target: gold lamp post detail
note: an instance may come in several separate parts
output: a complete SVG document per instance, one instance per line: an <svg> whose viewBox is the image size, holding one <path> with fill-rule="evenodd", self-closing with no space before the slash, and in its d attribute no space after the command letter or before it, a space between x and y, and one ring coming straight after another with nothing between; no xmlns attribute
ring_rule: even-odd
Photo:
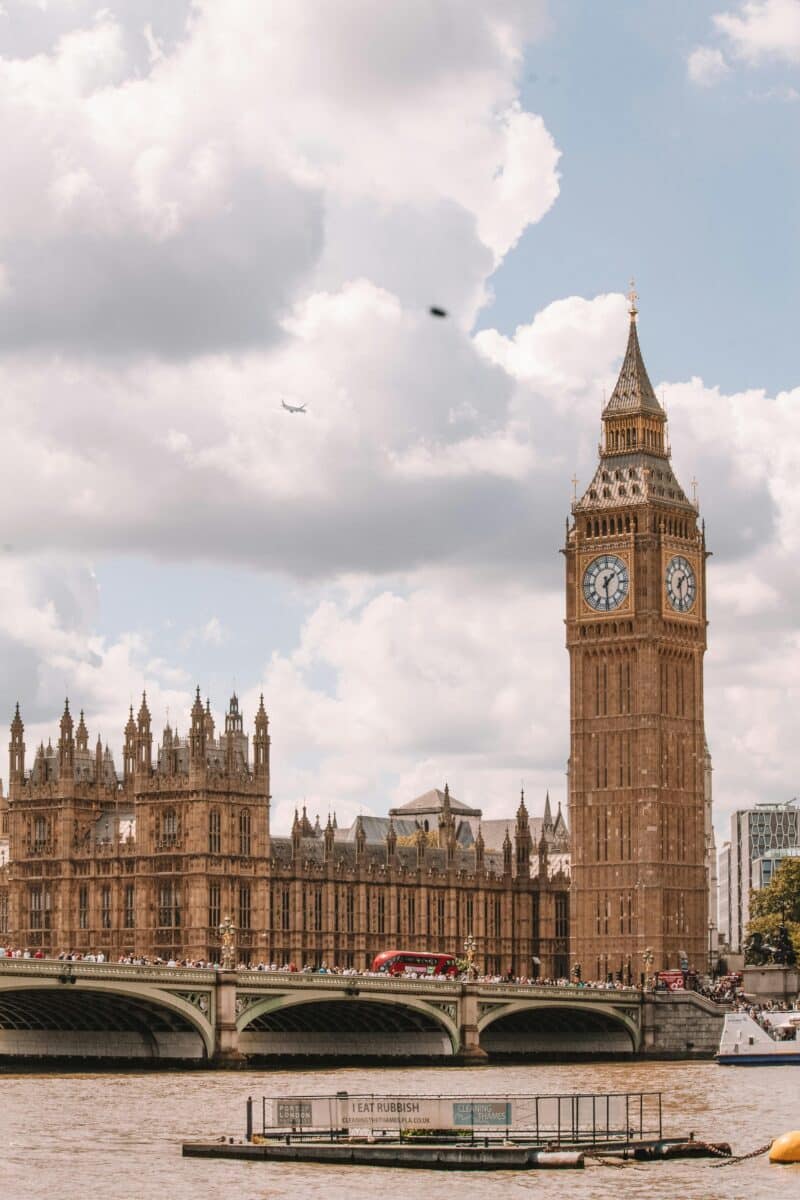
<svg viewBox="0 0 800 1200"><path fill-rule="evenodd" d="M466 968L467 980L474 979L476 971L474 962L476 949L476 941L472 933L469 933L464 942L464 950L467 967Z"/></svg>
<svg viewBox="0 0 800 1200"><path fill-rule="evenodd" d="M218 930L222 948L221 965L223 970L235 970L235 940L236 928L233 923L231 916L227 915L221 923Z"/></svg>
<svg viewBox="0 0 800 1200"><path fill-rule="evenodd" d="M654 956L651 948L647 947L642 953L643 972L642 973L642 988L644 988L645 980L651 969L654 961Z"/></svg>

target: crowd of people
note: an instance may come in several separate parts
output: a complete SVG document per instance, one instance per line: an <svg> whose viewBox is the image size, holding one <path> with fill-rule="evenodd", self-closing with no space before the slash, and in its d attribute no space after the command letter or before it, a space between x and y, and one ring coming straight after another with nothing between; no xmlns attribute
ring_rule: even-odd
<svg viewBox="0 0 800 1200"><path fill-rule="evenodd" d="M742 982L742 974L731 974L713 978L704 985L700 980L695 988L700 994L717 1003L735 1003L740 995Z"/></svg>
<svg viewBox="0 0 800 1200"><path fill-rule="evenodd" d="M92 952L62 951L54 956L47 955L43 950L0 945L0 958L46 960L70 963L102 964L108 961L130 966L218 970L221 962L208 960L126 954L110 960L103 951ZM617 975L603 980L585 980L576 976L555 978L532 977L483 973L475 969L454 974L433 974L421 968L416 971L408 969L403 972L405 978L424 978L444 982L455 980L497 984L610 991L618 991L632 986ZM687 990L693 990L717 1003L733 1005L738 1011L747 1011L762 1023L766 1020L762 1014L782 1010L780 1004L753 1005L741 994L742 976L738 974L702 978L690 971L684 974L683 986ZM388 972L337 965L322 961L320 965L270 962L254 963L239 962L235 969L273 973L333 975L348 977L385 978ZM669 990L669 985L656 974L644 981L644 991Z"/></svg>
<svg viewBox="0 0 800 1200"><path fill-rule="evenodd" d="M632 986L617 975L603 980L585 980L577 976L549 978L484 973L474 969L456 974L432 974L421 967L417 972L412 968L402 972L406 978L424 978L446 982L453 979L493 984L616 991ZM220 969L220 962L197 959L126 954L112 960L102 951L92 952L62 951L51 958L55 962L101 964L112 961L121 965L212 970ZM301 966L293 962L262 962L254 963L239 962L235 969L274 973L332 975L347 977L386 978L386 972L340 965L323 961L318 965L307 963ZM728 976L705 984L695 976L688 976L685 984L716 1002L731 1003L737 999L741 976ZM0 958L31 959L40 960L50 958L43 950L0 946ZM667 986L652 975L645 983L645 990L662 990Z"/></svg>
<svg viewBox="0 0 800 1200"><path fill-rule="evenodd" d="M779 1041L798 1040L798 1027L793 1023L781 1023L780 1014L794 1012L794 1007L787 1002L771 1001L760 1003L751 1002L743 996L739 996L734 1005L736 1011L746 1012L751 1018L775 1040Z"/></svg>

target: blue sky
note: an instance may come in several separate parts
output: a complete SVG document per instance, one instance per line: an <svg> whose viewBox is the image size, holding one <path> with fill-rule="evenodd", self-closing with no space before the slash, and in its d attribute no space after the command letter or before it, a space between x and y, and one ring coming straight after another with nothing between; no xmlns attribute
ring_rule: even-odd
<svg viewBox="0 0 800 1200"><path fill-rule="evenodd" d="M560 199L540 224L529 229L492 279L496 302L482 314L481 323L511 329L556 297L573 293L586 296L623 287L634 273L641 298L648 362L654 374L674 378L697 374L729 390L762 386L774 391L793 386L796 378L795 328L800 296L800 102L781 99L780 89L798 85L798 71L774 64L736 73L713 88L699 88L687 78L686 59L693 47L710 41L711 16L729 6L703 0L598 4L588 0L567 0L552 7L551 34L527 50L521 95L524 105L542 114L563 154Z"/></svg>
<svg viewBox="0 0 800 1200"><path fill-rule="evenodd" d="M253 0L163 6L116 0L100 11L87 0L53 8L7 0L0 21L0 117L7 132L0 168L16 185L0 196L0 403L8 436L0 454L7 504L0 577L0 706L20 699L32 742L55 728L65 692L114 746L130 703L146 686L156 720L184 724L195 681L219 712L234 685L249 716L263 688L272 720L276 826L307 798L312 810L379 811L441 783L494 816L511 810L523 779L537 813L546 788L562 800L568 741L568 663L563 641L560 547L574 473L584 482L595 465L599 410L625 349L627 279L636 276L644 358L669 408L675 467L686 491L696 474L712 547L706 725L714 757L720 835L735 806L792 795L799 763L791 720L798 699L796 451L800 74L800 0L620 3L452 0L384 8L362 0L321 7L309 0L263 6ZM308 403L305 417L285 414L280 399ZM430 321L429 303L446 304L449 321Z"/></svg>

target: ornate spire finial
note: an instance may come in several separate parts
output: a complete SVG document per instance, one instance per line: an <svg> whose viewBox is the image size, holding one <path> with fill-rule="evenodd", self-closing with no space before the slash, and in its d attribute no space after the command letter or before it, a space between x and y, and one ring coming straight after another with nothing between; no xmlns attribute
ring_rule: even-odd
<svg viewBox="0 0 800 1200"><path fill-rule="evenodd" d="M630 289L627 295L627 298L629 302L629 309L628 309L632 322L635 322L638 314L637 302L639 297L635 289L635 279L632 277L630 281Z"/></svg>

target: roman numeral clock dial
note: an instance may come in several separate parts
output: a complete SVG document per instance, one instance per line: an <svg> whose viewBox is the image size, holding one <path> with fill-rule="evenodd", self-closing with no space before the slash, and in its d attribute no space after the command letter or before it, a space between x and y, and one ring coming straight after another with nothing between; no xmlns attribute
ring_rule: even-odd
<svg viewBox="0 0 800 1200"><path fill-rule="evenodd" d="M583 595L588 606L597 612L611 612L620 606L628 594L630 581L628 567L623 559L615 555L605 554L594 558L585 568L582 581Z"/></svg>
<svg viewBox="0 0 800 1200"><path fill-rule="evenodd" d="M694 606L697 593L697 586L696 577L692 566L686 558L680 555L674 555L667 564L665 575L665 582L667 598L672 608L678 613L689 613Z"/></svg>

